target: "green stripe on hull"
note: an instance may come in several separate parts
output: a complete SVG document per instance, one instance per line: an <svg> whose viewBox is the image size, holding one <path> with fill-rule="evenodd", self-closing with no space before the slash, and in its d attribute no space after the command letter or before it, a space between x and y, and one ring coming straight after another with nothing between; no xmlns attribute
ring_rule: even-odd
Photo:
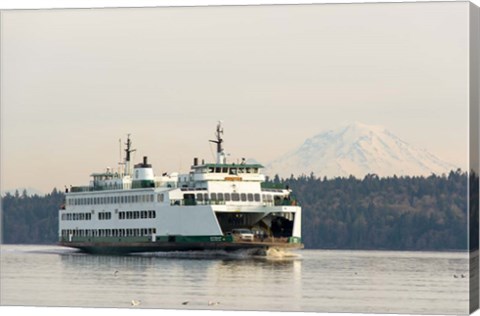
<svg viewBox="0 0 480 316"><path fill-rule="evenodd" d="M152 236L142 236L120 237L85 237L73 236L70 242L67 238L61 238L60 242L64 243L73 242L84 242L107 243L140 243L144 242L145 243L152 242ZM227 242L234 242L233 237L231 236L224 236L220 235L214 236L188 236L175 235L171 236L156 236L155 241L162 242L189 243L204 243ZM300 237L288 237L288 243L301 243L302 241Z"/></svg>
<svg viewBox="0 0 480 316"><path fill-rule="evenodd" d="M70 241L68 238L61 238L59 242L78 242L113 243L127 243L132 242L130 243L152 242L152 236L110 237L87 237L73 236ZM222 235L214 236L178 236L156 236L155 241L162 242L176 242L180 243L185 242L191 243L200 242L204 243L207 242L233 242L232 236L220 236Z"/></svg>

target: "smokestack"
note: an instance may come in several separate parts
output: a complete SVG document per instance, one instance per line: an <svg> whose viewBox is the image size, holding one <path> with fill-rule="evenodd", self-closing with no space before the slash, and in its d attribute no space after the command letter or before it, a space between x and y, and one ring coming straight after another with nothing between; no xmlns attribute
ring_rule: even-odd
<svg viewBox="0 0 480 316"><path fill-rule="evenodd" d="M147 156L144 156L143 159L143 164L146 165L147 165Z"/></svg>
<svg viewBox="0 0 480 316"><path fill-rule="evenodd" d="M195 157L193 163L194 166L197 166L198 164L198 159L199 158Z"/></svg>

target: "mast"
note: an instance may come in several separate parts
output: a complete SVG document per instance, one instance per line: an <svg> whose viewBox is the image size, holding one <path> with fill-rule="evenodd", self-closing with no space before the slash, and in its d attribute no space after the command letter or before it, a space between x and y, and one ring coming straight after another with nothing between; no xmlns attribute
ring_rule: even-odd
<svg viewBox="0 0 480 316"><path fill-rule="evenodd" d="M130 139L130 134L127 134L127 142L124 144L126 145L126 149L124 150L126 154L125 157L125 174L127 175L131 175L131 169L130 165L131 157L131 153L136 151L136 149L131 149L132 143Z"/></svg>
<svg viewBox="0 0 480 316"><path fill-rule="evenodd" d="M219 164L225 164L226 162L226 158L222 144L223 142L222 136L223 134L223 129L221 123L223 122L219 121L218 122L215 135L216 136L216 140L211 140L209 141L217 144L217 159L216 163Z"/></svg>

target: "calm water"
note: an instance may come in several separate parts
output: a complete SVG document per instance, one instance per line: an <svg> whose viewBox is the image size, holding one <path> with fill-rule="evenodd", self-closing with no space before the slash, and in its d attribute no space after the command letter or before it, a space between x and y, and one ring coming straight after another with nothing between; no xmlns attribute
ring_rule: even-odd
<svg viewBox="0 0 480 316"><path fill-rule="evenodd" d="M102 256L82 254L70 249L52 246L33 246L1 245L1 305L101 307L131 307L132 299L142 302L136 308L151 308L295 311L339 312L364 313L362 312L429 314L468 314L468 253L346 251L329 251L303 250L295 252L296 256L284 258L257 258L244 253L229 255L222 253L149 254L124 256ZM219 302L219 305L208 305L209 302Z"/></svg>

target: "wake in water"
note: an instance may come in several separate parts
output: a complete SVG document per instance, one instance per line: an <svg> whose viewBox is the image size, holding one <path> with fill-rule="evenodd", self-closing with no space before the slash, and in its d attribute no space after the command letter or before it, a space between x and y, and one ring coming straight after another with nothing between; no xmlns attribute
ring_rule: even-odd
<svg viewBox="0 0 480 316"><path fill-rule="evenodd" d="M223 250L203 250L195 251L161 252L148 252L129 254L133 256L158 257L162 258L189 259L221 259L244 260L253 259L276 260L289 260L302 258L300 254L294 253L283 249L271 248L267 250L259 249L242 249L228 252Z"/></svg>

